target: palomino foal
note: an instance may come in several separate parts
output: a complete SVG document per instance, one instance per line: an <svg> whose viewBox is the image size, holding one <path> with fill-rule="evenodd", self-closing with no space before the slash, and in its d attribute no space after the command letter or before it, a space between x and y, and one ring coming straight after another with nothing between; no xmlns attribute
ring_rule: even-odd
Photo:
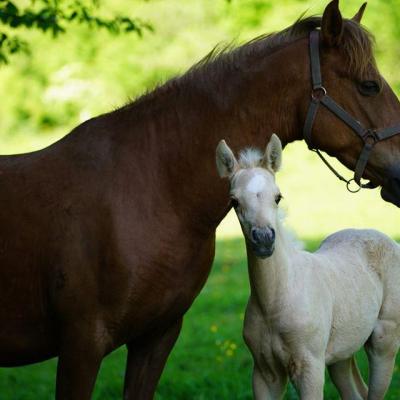
<svg viewBox="0 0 400 400"><path fill-rule="evenodd" d="M382 399L390 383L396 354L399 347L400 329L400 246L382 233L372 230L343 230L328 237L322 244L319 250L312 254L298 249L283 228L278 212L278 204L282 196L275 182L275 174L280 167L282 147L278 137L273 134L264 155L252 150L242 152L238 161L224 141L220 142L217 148L217 165L220 176L229 178L232 202L241 225L246 241L251 292L244 324L244 338L254 358L253 388L255 399L278 399L282 397L289 376L302 399L323 399L324 367L328 365L329 372L343 399ZM364 344L367 352L370 368L369 385L367 389L359 373L353 354Z"/></svg>

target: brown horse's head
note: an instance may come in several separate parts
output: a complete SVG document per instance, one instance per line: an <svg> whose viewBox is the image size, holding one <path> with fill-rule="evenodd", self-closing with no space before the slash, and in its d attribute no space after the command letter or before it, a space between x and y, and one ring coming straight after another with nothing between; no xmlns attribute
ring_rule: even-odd
<svg viewBox="0 0 400 400"><path fill-rule="evenodd" d="M400 104L394 92L378 71L373 54L373 37L359 24L367 4L363 4L359 11L351 20L343 19L338 7L338 0L333 0L326 8L322 17L316 24L320 26L320 50L322 81L330 97L366 128L377 129L387 128L400 123ZM348 167L354 170L363 147L363 143L359 136L342 121L325 107L321 107L313 129L313 144L318 148L326 151L331 155L337 158ZM370 155L363 177L371 180L374 184L382 186L381 194L384 199L400 207L400 133L387 139L376 143Z"/></svg>

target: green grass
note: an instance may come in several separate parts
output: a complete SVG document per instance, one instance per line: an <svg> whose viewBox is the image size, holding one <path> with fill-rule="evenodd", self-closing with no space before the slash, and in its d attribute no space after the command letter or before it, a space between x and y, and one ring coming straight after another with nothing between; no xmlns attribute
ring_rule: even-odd
<svg viewBox="0 0 400 400"><path fill-rule="evenodd" d="M173 400L252 399L251 382L252 359L242 339L243 315L249 292L244 242L240 239L218 241L216 260L210 277L205 287L186 316L182 332L168 362L157 391L156 400ZM53 399L56 360L26 367L0 370L0 400L14 400ZM97 381L94 399L121 399L126 351L122 347L110 355L104 361ZM400 398L400 360L399 357L390 389L385 399L396 400ZM338 395L327 378L324 398L330 400L337 399ZM357 356L363 373L366 377L367 369L365 355L361 351ZM319 239L307 240L307 248L314 249L319 245ZM297 399L294 389L290 386L285 399Z"/></svg>

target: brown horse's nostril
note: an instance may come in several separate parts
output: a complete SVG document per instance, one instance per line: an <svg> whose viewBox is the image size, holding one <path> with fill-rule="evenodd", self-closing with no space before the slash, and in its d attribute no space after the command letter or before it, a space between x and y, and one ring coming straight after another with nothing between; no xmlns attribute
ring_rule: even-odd
<svg viewBox="0 0 400 400"><path fill-rule="evenodd" d="M390 176L387 180L385 184L383 186L381 190L381 196L384 200L389 202L400 208L400 176L398 177L394 176Z"/></svg>

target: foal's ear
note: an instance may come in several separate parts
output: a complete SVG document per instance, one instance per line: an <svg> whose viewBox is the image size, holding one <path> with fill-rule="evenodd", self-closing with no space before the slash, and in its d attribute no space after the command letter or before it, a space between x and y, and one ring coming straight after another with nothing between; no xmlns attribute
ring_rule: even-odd
<svg viewBox="0 0 400 400"><path fill-rule="evenodd" d="M367 5L367 2L363 3L359 10L352 19L355 22L360 23L364 13L365 9Z"/></svg>
<svg viewBox="0 0 400 400"><path fill-rule="evenodd" d="M262 163L263 167L268 169L275 173L278 172L281 167L282 161L282 145L280 140L278 136L274 133L271 137L269 142L266 147L265 153L263 157Z"/></svg>
<svg viewBox="0 0 400 400"><path fill-rule="evenodd" d="M340 42L342 38L343 32L343 20L339 9L338 0L332 0L327 6L324 11L322 18L321 27L321 31L322 41L327 45L332 47L337 46Z"/></svg>
<svg viewBox="0 0 400 400"><path fill-rule="evenodd" d="M232 151L226 143L225 140L221 140L218 145L216 149L216 161L218 173L221 178L230 177L237 171L238 167L238 163Z"/></svg>

